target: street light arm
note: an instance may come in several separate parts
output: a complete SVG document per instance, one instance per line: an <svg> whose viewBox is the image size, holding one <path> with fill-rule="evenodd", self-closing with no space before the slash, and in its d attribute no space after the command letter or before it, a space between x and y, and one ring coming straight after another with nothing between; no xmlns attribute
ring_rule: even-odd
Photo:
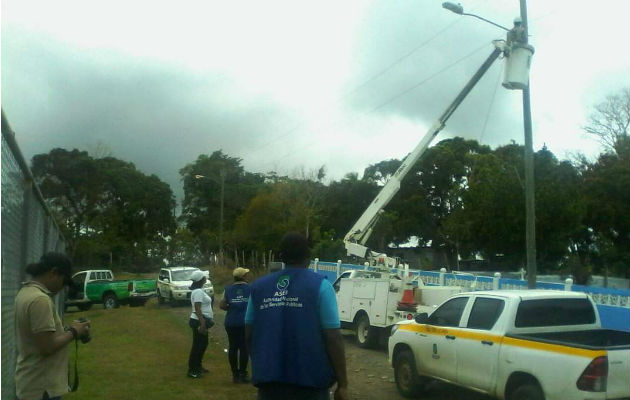
<svg viewBox="0 0 630 400"><path fill-rule="evenodd" d="M510 31L510 29L484 18L474 14L467 13L463 13L460 15L471 16L472 16L486 22L491 24L502 29L506 31Z"/></svg>

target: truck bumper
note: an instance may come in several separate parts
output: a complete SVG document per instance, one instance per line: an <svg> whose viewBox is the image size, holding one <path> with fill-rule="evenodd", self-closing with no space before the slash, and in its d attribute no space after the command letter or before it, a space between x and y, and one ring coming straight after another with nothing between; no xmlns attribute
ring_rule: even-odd
<svg viewBox="0 0 630 400"><path fill-rule="evenodd" d="M148 299L153 297L156 296L156 292L145 292L141 293L130 293L130 298L133 299Z"/></svg>

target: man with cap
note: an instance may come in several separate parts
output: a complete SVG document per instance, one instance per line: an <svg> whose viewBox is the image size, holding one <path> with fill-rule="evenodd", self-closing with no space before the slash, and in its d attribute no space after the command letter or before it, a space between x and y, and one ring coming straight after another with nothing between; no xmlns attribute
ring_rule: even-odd
<svg viewBox="0 0 630 400"><path fill-rule="evenodd" d="M16 393L18 398L22 400L58 400L68 392L68 346L72 341L89 335L89 321L73 321L65 330L58 312L53 297L71 284L72 264L69 258L64 254L50 252L43 255L39 262L27 265L26 271L31 277L30 281L24 283L17 295L15 305L16 343L17 347L17 362L15 374Z"/></svg>
<svg viewBox="0 0 630 400"><path fill-rule="evenodd" d="M203 372L209 372L202 367L202 359L208 345L208 329L214 325L213 319L212 300L210 296L202 289L206 281L205 274L200 270L194 270L191 275L192 284L189 288L192 290L190 298L191 300L192 312L189 321L189 325L192 330L192 345L189 357L187 376L193 378L200 378Z"/></svg>
<svg viewBox="0 0 630 400"><path fill-rule="evenodd" d="M343 340L341 334L335 293L330 282L321 275L309 270L310 256L307 239L299 233L288 233L281 239L279 257L285 264L285 269L267 275L252 283L249 301L245 319L247 341L252 361L252 382L258 389L258 400L278 399L289 400L329 400L329 389L336 383L335 400L348 400L346 367Z"/></svg>
<svg viewBox="0 0 630 400"><path fill-rule="evenodd" d="M246 383L250 381L247 375L247 367L249 355L247 349L245 339L245 314L250 294L250 288L248 284L249 269L238 267L233 270L234 284L226 287L223 298L219 305L220 308L227 311L224 324L228 336L229 344L228 356L234 383Z"/></svg>

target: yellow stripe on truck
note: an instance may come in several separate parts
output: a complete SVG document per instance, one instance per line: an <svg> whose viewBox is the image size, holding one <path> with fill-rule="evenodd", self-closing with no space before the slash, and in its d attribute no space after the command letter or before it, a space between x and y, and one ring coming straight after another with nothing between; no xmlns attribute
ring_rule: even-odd
<svg viewBox="0 0 630 400"><path fill-rule="evenodd" d="M470 331L466 331L458 329L417 324L400 325L399 330L404 330L421 333L439 336L451 335L463 339L492 341L504 345L527 348L537 350L578 356L588 358L594 358L607 355L606 351L600 350L591 350L529 340L515 338Z"/></svg>

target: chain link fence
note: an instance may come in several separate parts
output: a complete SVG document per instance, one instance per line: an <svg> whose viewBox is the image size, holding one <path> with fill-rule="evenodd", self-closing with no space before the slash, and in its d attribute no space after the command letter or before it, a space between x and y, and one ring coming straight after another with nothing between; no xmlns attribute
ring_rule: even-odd
<svg viewBox="0 0 630 400"><path fill-rule="evenodd" d="M15 399L15 369L17 354L15 335L15 312L14 301L22 281L26 279L25 268L27 264L38 261L42 254L48 251L65 252L65 242L37 186L34 182L31 172L16 142L15 136L2 111L1 176L1 305L1 399ZM57 295L55 300L61 316L63 310L63 300L61 295Z"/></svg>

